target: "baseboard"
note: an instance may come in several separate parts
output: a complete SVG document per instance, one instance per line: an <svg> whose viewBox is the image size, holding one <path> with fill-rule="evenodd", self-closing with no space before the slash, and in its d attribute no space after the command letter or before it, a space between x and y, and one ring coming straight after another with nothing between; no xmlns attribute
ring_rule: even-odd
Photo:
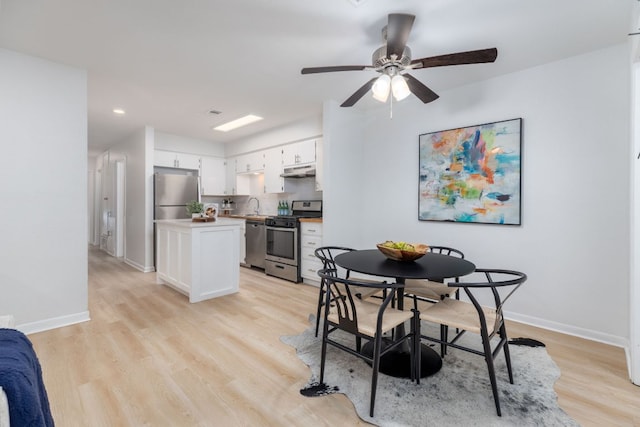
<svg viewBox="0 0 640 427"><path fill-rule="evenodd" d="M128 265L144 273L154 272L155 270L154 266L146 267L138 263L126 258L124 258L124 262Z"/></svg>
<svg viewBox="0 0 640 427"><path fill-rule="evenodd" d="M630 344L629 339L592 330L581 328L574 326L551 321L531 316L514 313L509 313L505 312L505 318L509 320L565 334L623 348L628 351Z"/></svg>
<svg viewBox="0 0 640 427"><path fill-rule="evenodd" d="M42 320L40 321L16 325L15 329L19 330L25 334L30 334L49 330L80 323L91 320L89 311L85 311L80 313L64 316Z"/></svg>

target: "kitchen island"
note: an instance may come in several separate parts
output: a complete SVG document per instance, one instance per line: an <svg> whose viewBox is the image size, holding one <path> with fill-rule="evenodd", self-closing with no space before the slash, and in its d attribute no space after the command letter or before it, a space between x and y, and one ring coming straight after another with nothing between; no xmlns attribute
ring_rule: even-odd
<svg viewBox="0 0 640 427"><path fill-rule="evenodd" d="M178 220L156 220L156 250L157 258L156 273L158 283L163 283L188 296L191 303L238 292L239 288L240 246L241 231L244 226L244 219L219 218L211 222L194 222L190 219Z"/></svg>

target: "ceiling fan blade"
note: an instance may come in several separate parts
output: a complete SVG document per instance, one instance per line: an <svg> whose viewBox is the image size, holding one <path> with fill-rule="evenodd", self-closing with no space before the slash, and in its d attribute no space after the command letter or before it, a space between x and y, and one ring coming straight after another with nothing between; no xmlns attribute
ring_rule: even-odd
<svg viewBox="0 0 640 427"><path fill-rule="evenodd" d="M412 76L408 74L404 74L403 76L406 81L409 88L412 93L421 100L425 104L433 101L439 98L439 96L426 86L418 80Z"/></svg>
<svg viewBox="0 0 640 427"><path fill-rule="evenodd" d="M494 62L497 57L497 48L490 48L479 50L462 52L418 59L411 61L411 65L421 64L421 66L416 68L424 68L444 66Z"/></svg>
<svg viewBox="0 0 640 427"><path fill-rule="evenodd" d="M394 55L398 61L402 57L415 17L414 15L406 14L388 14L387 37L387 58L392 59L392 55Z"/></svg>
<svg viewBox="0 0 640 427"><path fill-rule="evenodd" d="M341 104L341 107L351 107L367 93L371 88L378 77L374 77L360 88L346 100Z"/></svg>
<svg viewBox="0 0 640 427"><path fill-rule="evenodd" d="M349 65L347 66L334 66L316 67L304 68L301 70L301 74L323 73L325 72L348 71L356 71L363 70L366 68L372 68L371 66L357 65Z"/></svg>

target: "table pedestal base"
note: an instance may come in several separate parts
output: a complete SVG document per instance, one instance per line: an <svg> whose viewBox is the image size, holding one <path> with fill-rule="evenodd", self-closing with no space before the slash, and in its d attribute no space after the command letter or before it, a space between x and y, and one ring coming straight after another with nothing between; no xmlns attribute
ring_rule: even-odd
<svg viewBox="0 0 640 427"><path fill-rule="evenodd" d="M410 353L408 349L404 349L401 345L381 357L379 373L380 372L390 376L401 378L411 378ZM442 368L442 360L438 353L430 347L421 343L421 373L420 377L423 378L437 373ZM362 346L362 354L372 357L373 352L373 342L370 341ZM385 343L383 340L382 344L384 348Z"/></svg>

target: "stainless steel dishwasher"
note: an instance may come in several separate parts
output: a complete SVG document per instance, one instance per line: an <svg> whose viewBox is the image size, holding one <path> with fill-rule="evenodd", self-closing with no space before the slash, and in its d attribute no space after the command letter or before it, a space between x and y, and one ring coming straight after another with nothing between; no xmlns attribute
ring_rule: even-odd
<svg viewBox="0 0 640 427"><path fill-rule="evenodd" d="M246 254L245 263L252 267L265 268L266 236L265 224L261 221L247 220L246 225L245 237L246 241Z"/></svg>

